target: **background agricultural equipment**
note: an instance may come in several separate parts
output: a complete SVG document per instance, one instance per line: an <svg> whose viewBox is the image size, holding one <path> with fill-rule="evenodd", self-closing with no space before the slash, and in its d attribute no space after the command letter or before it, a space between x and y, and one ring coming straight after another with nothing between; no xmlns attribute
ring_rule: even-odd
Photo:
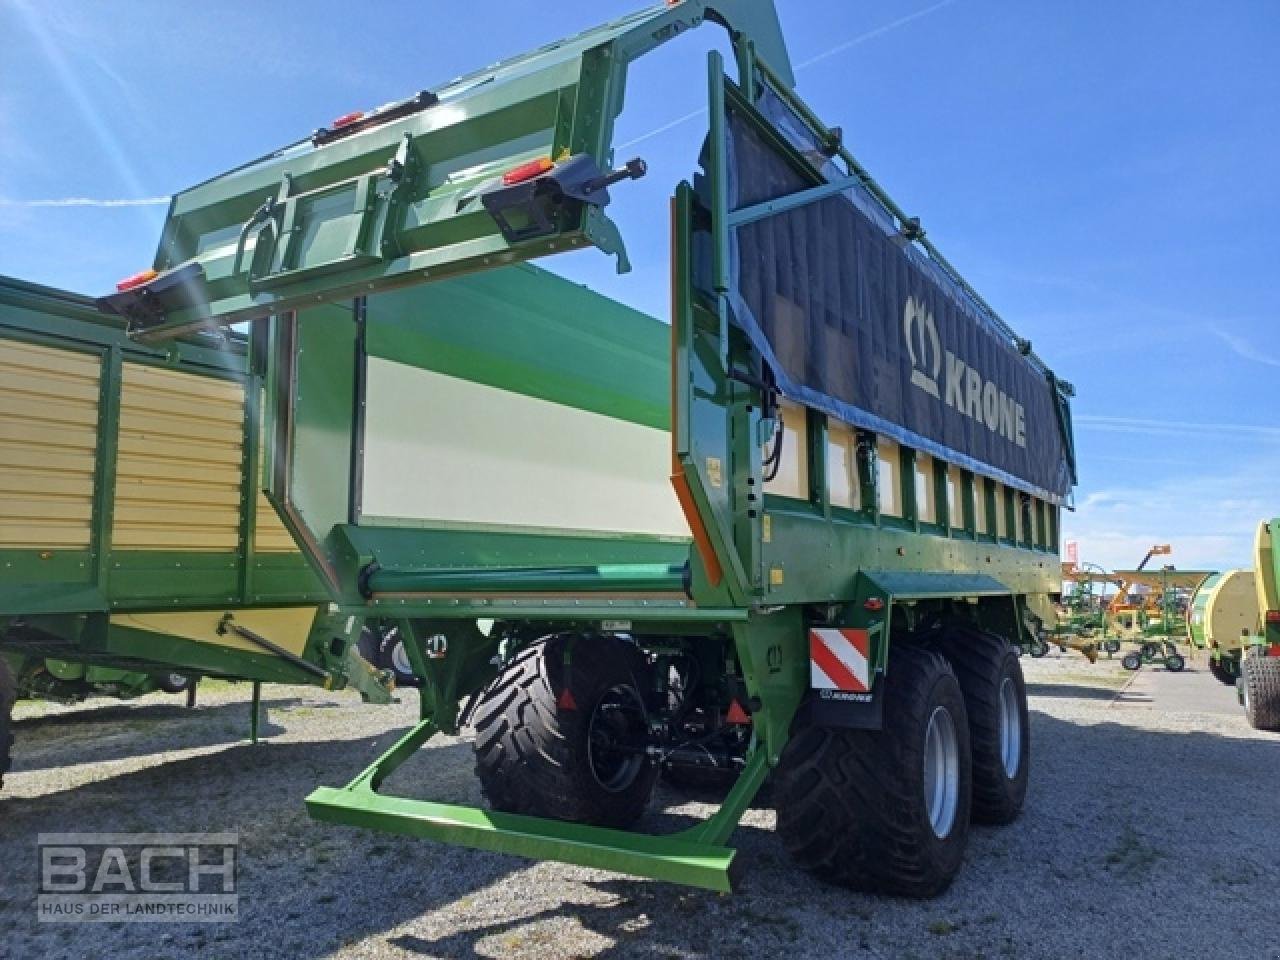
<svg viewBox="0 0 1280 960"><path fill-rule="evenodd" d="M1062 566L1063 593L1055 611L1057 615L1048 639L1063 649L1076 649L1094 663L1100 649L1110 654L1118 652L1120 645L1118 639L1105 636L1106 585L1117 583L1117 579L1096 564L1064 562ZM1032 656L1042 656L1047 653L1048 641L1042 640L1031 651Z"/></svg>
<svg viewBox="0 0 1280 960"><path fill-rule="evenodd" d="M1276 550L1275 535L1280 526L1280 517L1260 523L1255 540L1255 563L1254 572L1258 617L1258 629L1242 646L1239 652L1239 673L1238 688L1240 700L1250 724L1257 729L1280 731L1280 552Z"/></svg>
<svg viewBox="0 0 1280 960"><path fill-rule="evenodd" d="M1151 548L1137 569L1112 571L1121 586L1108 604L1105 629L1107 638L1135 643L1138 648L1122 657L1122 666L1133 671L1145 664L1160 663L1175 673L1185 668L1185 659L1177 648L1177 640L1187 637L1187 615L1191 597L1213 571L1179 570L1169 564L1155 571L1144 568L1151 557L1171 553L1169 545L1158 545Z"/></svg>
<svg viewBox="0 0 1280 960"><path fill-rule="evenodd" d="M1075 480L1068 388L959 276L796 94L774 7L763 0L684 1L650 8L319 133L175 196L152 272L105 304L150 342L201 326L273 314L268 382L276 432L267 490L343 614L394 619L421 685L421 722L346 787L316 789L307 807L318 818L726 890L741 867L725 841L771 770L783 843L801 865L849 886L921 897L943 890L960 866L970 820L1009 822L1025 799L1029 757L1025 688L1013 649L1049 621L1058 584L1058 513ZM709 132L701 170L672 197L672 320L670 327L519 261L593 245L626 264L620 232L605 215L610 190L645 172L643 162L617 164L609 145L630 61L707 20L727 26L738 65L734 83L716 52L708 57ZM378 787L430 736L474 727L477 771L492 811L390 796ZM683 833L658 837L624 831L642 815L661 770L736 772L718 814Z"/></svg>
<svg viewBox="0 0 1280 960"><path fill-rule="evenodd" d="M0 277L0 695L5 721L16 697L39 697L68 702L91 696L133 697L158 689L179 693L203 676L341 687L351 683L367 697L387 701L388 685L354 654L350 643L360 623L328 611L327 597L260 489L264 343L229 331L188 338L159 350L131 342L118 319L104 317L87 298ZM7 730L0 734L0 775L9 758Z"/></svg>
<svg viewBox="0 0 1280 960"><path fill-rule="evenodd" d="M1210 673L1221 682L1235 688L1240 676L1240 667L1244 651L1260 632L1259 593L1254 570L1243 569L1214 574L1204 580L1193 596L1187 620L1188 636L1193 647L1207 651Z"/></svg>

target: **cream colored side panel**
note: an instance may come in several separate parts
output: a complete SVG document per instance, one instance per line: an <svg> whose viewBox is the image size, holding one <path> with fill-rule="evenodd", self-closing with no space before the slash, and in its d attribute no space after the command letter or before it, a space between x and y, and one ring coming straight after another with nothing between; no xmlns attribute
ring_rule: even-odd
<svg viewBox="0 0 1280 960"><path fill-rule="evenodd" d="M828 425L827 467L828 473L828 497L832 505L856 510L861 508L861 483L858 475L856 434L852 427L832 419Z"/></svg>
<svg viewBox="0 0 1280 960"><path fill-rule="evenodd" d="M244 393L240 383L126 362L123 371L113 534L115 548L149 550L232 551L239 546L244 420Z"/></svg>
<svg viewBox="0 0 1280 960"><path fill-rule="evenodd" d="M901 455L898 443L880 437L877 441L877 484L879 501L878 508L881 514L893 517L903 517L903 508L901 492Z"/></svg>
<svg viewBox="0 0 1280 960"><path fill-rule="evenodd" d="M369 360L362 509L367 516L441 522L660 535L687 538L689 531L669 482L670 444L668 432L379 358Z"/></svg>
<svg viewBox="0 0 1280 960"><path fill-rule="evenodd" d="M948 465L946 479L947 506L950 525L953 529L964 529L965 521L961 492L963 488L962 483L962 474L960 468L953 464Z"/></svg>
<svg viewBox="0 0 1280 960"><path fill-rule="evenodd" d="M800 405L785 402L779 405L783 428L782 456L777 473L765 486L766 493L807 501L810 497L808 470L809 453L806 409Z"/></svg>
<svg viewBox="0 0 1280 960"><path fill-rule="evenodd" d="M0 549L84 549L90 545L95 471L101 363L98 356L0 338Z"/></svg>
<svg viewBox="0 0 1280 960"><path fill-rule="evenodd" d="M115 614L110 617L112 625L185 638L195 641L244 651L270 654L261 647L230 632L220 635L217 630L224 617L224 611L147 614ZM289 607L285 608L244 609L234 610L234 623L270 641L296 655L302 654L317 612L316 607Z"/></svg>
<svg viewBox="0 0 1280 960"><path fill-rule="evenodd" d="M917 518L921 523L936 523L938 518L936 488L933 457L917 452L914 478Z"/></svg>

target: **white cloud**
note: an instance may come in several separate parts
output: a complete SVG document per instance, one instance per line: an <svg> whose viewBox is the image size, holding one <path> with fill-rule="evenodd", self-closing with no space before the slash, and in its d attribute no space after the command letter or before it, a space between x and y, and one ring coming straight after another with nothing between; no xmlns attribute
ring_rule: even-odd
<svg viewBox="0 0 1280 960"><path fill-rule="evenodd" d="M1153 471L1149 482L1141 481L1094 491L1085 496L1074 513L1063 514L1063 539L1079 540L1081 561L1101 564L1108 568L1132 568L1154 543L1170 543L1175 551L1167 560L1181 568L1225 569L1251 566L1254 535L1259 521L1280 515L1280 495L1274 479L1280 475L1280 453L1272 453L1233 467L1217 468L1207 461L1201 470L1172 475L1165 471Z"/></svg>
<svg viewBox="0 0 1280 960"><path fill-rule="evenodd" d="M1101 431L1153 436L1167 436L1172 435L1182 437L1192 434L1199 436L1219 436L1226 434L1267 441L1280 441L1280 428L1258 424L1188 421L1177 419L1156 419L1077 414L1073 416L1073 424L1078 428Z"/></svg>
<svg viewBox="0 0 1280 960"><path fill-rule="evenodd" d="M1252 343L1239 336L1228 332L1218 327L1211 327L1210 331L1219 338L1235 353L1245 359L1273 367L1280 367L1280 358L1264 352Z"/></svg>
<svg viewBox="0 0 1280 960"><path fill-rule="evenodd" d="M120 208L163 205L169 204L171 197L153 197L106 199L99 199L80 197L67 197L50 199L14 200L0 197L0 207L35 208L85 207L100 208Z"/></svg>

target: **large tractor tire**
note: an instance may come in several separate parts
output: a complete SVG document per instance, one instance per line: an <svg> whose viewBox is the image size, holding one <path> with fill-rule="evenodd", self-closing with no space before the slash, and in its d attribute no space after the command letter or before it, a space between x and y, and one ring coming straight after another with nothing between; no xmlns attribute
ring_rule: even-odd
<svg viewBox="0 0 1280 960"><path fill-rule="evenodd" d="M921 898L936 896L949 886L961 865L967 841L972 794L969 731L963 695L950 663L940 653L919 647L893 645L885 678L883 729L874 731L808 726L798 729L785 748L775 778L778 831L787 850L799 865L830 882L866 892Z"/></svg>
<svg viewBox="0 0 1280 960"><path fill-rule="evenodd" d="M361 657L375 669L389 671L393 674L395 685L400 688L421 686L421 680L415 675L398 626L383 630L376 626L365 625L362 629L357 645L357 649Z"/></svg>
<svg viewBox="0 0 1280 960"><path fill-rule="evenodd" d="M1030 760L1030 732L1025 683L1017 655L1003 636L965 628L950 634L942 645L942 651L951 664L963 693L968 720L972 755L973 785L972 818L974 822L999 825L1011 823L1021 812L1027 790Z"/></svg>
<svg viewBox="0 0 1280 960"><path fill-rule="evenodd" d="M543 639L519 651L483 692L474 714L476 771L487 799L495 810L618 828L628 827L642 816L660 771L644 751L648 736L641 682L646 666L635 646L614 637L584 638L560 635Z"/></svg>
<svg viewBox="0 0 1280 960"><path fill-rule="evenodd" d="M1218 658L1210 657L1208 663L1209 671L1214 678L1225 685L1235 687L1239 674L1239 667L1237 662Z"/></svg>
<svg viewBox="0 0 1280 960"><path fill-rule="evenodd" d="M16 679L7 660L0 656L0 787L2 787L4 775L11 767L13 739L13 730L12 713L16 700L17 692Z"/></svg>
<svg viewBox="0 0 1280 960"><path fill-rule="evenodd" d="M1251 656L1244 659L1242 667L1242 680L1243 700L1246 716L1251 726L1258 730L1280 731L1280 657L1264 656Z"/></svg>

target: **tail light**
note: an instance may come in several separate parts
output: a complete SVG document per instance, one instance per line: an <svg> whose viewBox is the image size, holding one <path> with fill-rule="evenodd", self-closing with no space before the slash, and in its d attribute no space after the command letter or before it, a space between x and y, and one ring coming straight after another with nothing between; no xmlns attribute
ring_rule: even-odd
<svg viewBox="0 0 1280 960"><path fill-rule="evenodd" d="M1265 619L1268 624L1280 624L1280 610L1269 610L1266 612Z"/></svg>
<svg viewBox="0 0 1280 960"><path fill-rule="evenodd" d="M155 269L147 269L123 279L117 282L116 287L117 292L126 292L149 282L159 275Z"/></svg>
<svg viewBox="0 0 1280 960"><path fill-rule="evenodd" d="M343 115L331 121L331 129L339 129L349 125L361 119L365 116L365 112L361 110L356 110Z"/></svg>
<svg viewBox="0 0 1280 960"><path fill-rule="evenodd" d="M502 178L503 184L509 186L521 183L534 178L554 168L554 162L548 157L543 157L518 166L504 173Z"/></svg>

